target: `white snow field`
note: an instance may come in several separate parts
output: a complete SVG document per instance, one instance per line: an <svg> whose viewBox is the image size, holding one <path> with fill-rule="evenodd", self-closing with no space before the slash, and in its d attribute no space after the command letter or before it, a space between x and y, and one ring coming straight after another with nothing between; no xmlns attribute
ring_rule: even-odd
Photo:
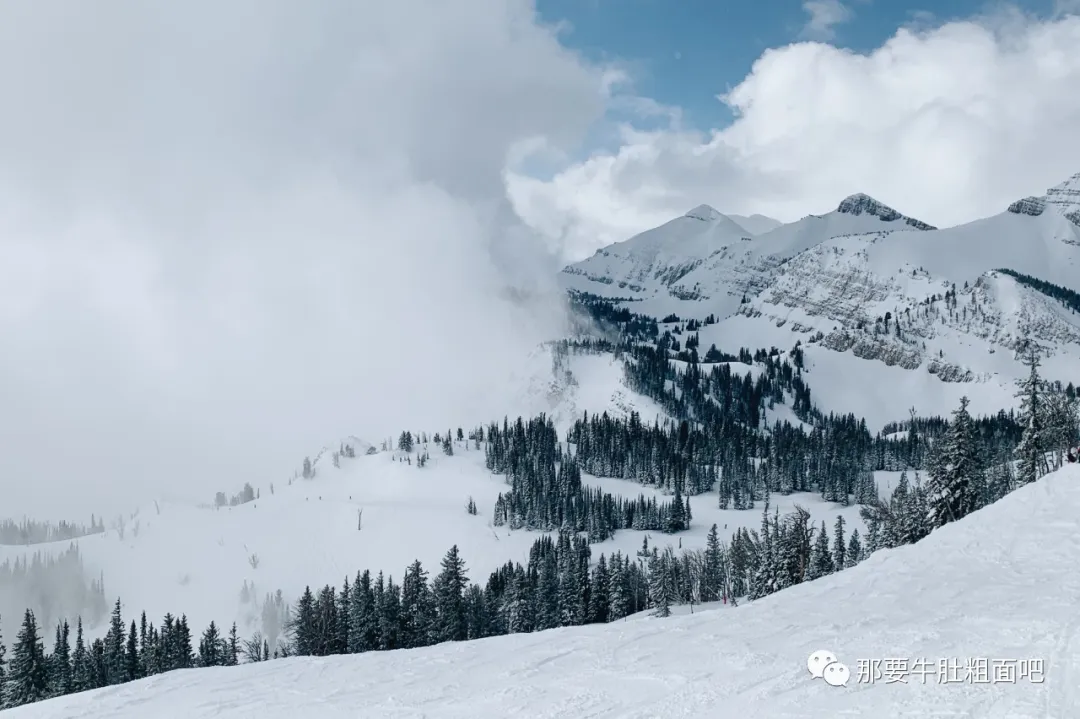
<svg viewBox="0 0 1080 719"><path fill-rule="evenodd" d="M242 637L261 629L261 601L280 588L286 601L293 602L306 586L341 585L347 575L351 582L358 570L382 571L400 581L407 565L417 558L432 572L451 545L457 544L472 580L483 585L492 571L509 561L527 563L530 547L543 533L492 527L491 516L497 495L508 490L503 477L490 474L484 466L484 451L456 442L454 457L446 457L437 445L429 446L430 461L424 469L397 461L403 454L390 452L341 460L340 470L325 462L313 479L276 483L273 496L265 487L259 500L234 507L217 509L160 504L160 515L152 506L142 509L120 538L115 530L77 540L89 577L104 576L108 605L119 596L128 620L143 610L157 624L165 613L185 614L200 632L212 620L227 628L235 620ZM593 560L617 550L633 556L648 535L650 544L703 550L708 529L717 522L721 539L728 541L738 526L759 527L762 510L719 510L715 492L690 498L693 515L692 528L676 535L622 529L610 540L592 545ZM846 507L823 501L816 493L774 497L772 504L783 514L798 504L831 528L837 515L844 516L848 530L866 531L857 506ZM625 480L585 476L583 481L615 495L658 497L659 491ZM69 542L24 547L0 547L0 559L42 551L67 549ZM5 625L5 636L14 636L19 618L15 613ZM478 506L478 515L469 515L464 507L471 496ZM90 636L104 636L106 622L89 629ZM243 583L249 584L251 601L242 601ZM248 560L257 554L257 568Z"/></svg>
<svg viewBox="0 0 1080 719"><path fill-rule="evenodd" d="M1071 465L930 536L918 544L879 552L855 567L735 608L660 619L637 617L615 624L563 629L418 649L319 659L297 658L237 667L186 670L7 711L9 719L219 719L255 717L262 719L481 719L492 717L588 719L761 718L773 719L970 717L980 719L1072 719L1080 715L1079 574L1075 569L1080 550L1080 471ZM816 650L829 650L850 668L848 685L835 687L811 676L806 661ZM906 671L883 660L907 660Z"/></svg>

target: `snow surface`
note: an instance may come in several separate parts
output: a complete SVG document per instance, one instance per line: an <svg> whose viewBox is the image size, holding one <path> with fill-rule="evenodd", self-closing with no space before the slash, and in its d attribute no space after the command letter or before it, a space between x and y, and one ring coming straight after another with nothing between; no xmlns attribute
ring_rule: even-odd
<svg viewBox="0 0 1080 719"><path fill-rule="evenodd" d="M735 222L746 230L750 235L757 235L766 233L778 227L784 223L771 217L758 214L747 216L727 214L727 217Z"/></svg>
<svg viewBox="0 0 1080 719"><path fill-rule="evenodd" d="M261 600L280 589L289 603L307 586L339 585L364 568L394 576L399 582L406 566L417 558L431 571L451 546L457 543L473 581L483 584L494 570L508 561L527 563L529 550L541 533L492 528L491 518L497 495L508 490L504 478L487 472L483 451L470 442L455 443L455 455L448 458L436 444L429 447L430 463L422 469L403 462L401 452L364 453L369 444L350 438L358 457L341 459L339 469L332 465L329 447L313 457L315 476L312 480L282 478L258 487L261 497L252 503L217 509L164 501L141 507L126 518L123 540L116 529L76 540L28 546L0 546L0 562L22 556L64 551L73 543L79 546L88 577L104 576L108 605L119 595L128 619L144 610L157 622L166 612L187 614L194 627L204 627L212 620L225 627L236 621L243 637L260 628ZM638 410L643 422L664 421L663 411L653 402L625 387L621 362L608 355L570 355L566 365L578 383L570 386L552 381L550 350L532 356L534 377L543 378L520 402L543 402L535 411L550 411L561 436L584 411L624 417ZM714 522L726 542L739 526L759 527L761 510L720 510L715 492L691 498L693 526L678 536L622 529L607 542L592 545L593 559L617 551L633 555L647 534L651 545L704 549L706 533ZM802 505L817 523L824 519L831 527L837 515L843 515L849 531L856 527L866 534L857 508L823 502L817 494L798 494L771 500L782 514ZM624 497L659 496L657 491L630 481L584 475L583 482ZM765 413L767 421L793 419L783 404ZM4 616L4 636L15 636L18 616ZM241 591L246 581L256 601L241 602ZM466 514L465 506L471 496L479 507L477 516ZM761 368L735 364L734 369L741 374L761 372ZM88 630L90 637L104 635L105 625ZM257 569L248 561L258 555ZM232 494L241 487L222 487ZM356 529L362 509L362 529Z"/></svg>
<svg viewBox="0 0 1080 719"><path fill-rule="evenodd" d="M10 719L145 719L309 718L482 719L489 717L648 719L724 717L783 719L834 717L972 717L980 719L1070 719L1080 715L1080 693L1077 682L1080 575L1070 570L1080 549L1075 517L1080 513L1080 469L1070 466L930 535L918 544L879 552L858 566L738 607L659 619L637 616L615 624L561 629L411 650L327 658L297 658L236 667L185 670L8 711ZM831 686L807 672L807 657L819 649L833 652L852 672L847 686ZM886 659L930 662L926 678L882 674L874 681L860 680L859 666ZM1007 663L1030 674L1009 681L991 670L985 682L965 671L966 660ZM937 674L938 661L955 660L959 669Z"/></svg>
<svg viewBox="0 0 1080 719"><path fill-rule="evenodd" d="M417 558L432 571L452 544L458 545L472 581L483 584L491 573L508 561L527 563L530 547L543 533L492 527L491 516L497 495L508 490L504 479L485 470L483 450L472 449L472 443L457 443L454 457L446 457L438 446L430 446L430 463L422 469L399 461L401 453L389 452L341 460L341 469L323 465L313 479L276 484L273 496L264 487L261 498L248 504L217 509L162 504L158 515L153 506L142 508L128 526L122 541L115 530L77 540L89 576L104 575L108 604L120 596L127 618L143 610L156 621L167 612L187 614L194 627L204 627L212 620L225 627L235 620L244 637L259 629L259 605L239 600L244 581L250 583L258 600L280 588L289 603L307 586L340 585L346 576L352 580L358 570L382 571L400 580L406 566ZM592 545L593 560L617 550L633 556L647 534L651 545L703 549L710 525L717 523L721 538L728 541L738 526L759 527L761 511L720 510L715 492L690 498L693 515L692 528L676 536L622 529L610 540ZM772 504L783 514L798 504L831 527L837 515L843 515L848 528L866 532L856 506L842 507L809 493L773 497ZM619 496L661 496L657 490L626 480L583 476L583 482ZM0 547L0 559L69 547L68 542L26 547ZM478 504L478 515L468 515L464 509L470 496ZM252 553L260 557L257 569L248 562ZM8 622L5 634L14 635L15 625ZM104 625L89 634L104 635ZM362 529L356 529L362 508Z"/></svg>
<svg viewBox="0 0 1080 719"><path fill-rule="evenodd" d="M591 414L607 413L614 417L627 417L633 411L638 412L643 422L664 421L668 416L655 401L632 391L625 385L623 363L609 354L571 354L562 369L570 372L573 382L568 382L564 372L554 371L552 367L552 352L550 347L542 347L533 352L523 365L520 372L521 393L511 403L517 411L511 416L534 416L542 412L550 417L562 434L587 412Z"/></svg>
<svg viewBox="0 0 1080 719"><path fill-rule="evenodd" d="M638 314L702 319L713 313L721 322L701 329L701 346L728 350L775 346L785 351L801 340L813 374L807 376L814 402L825 411L853 412L874 427L906 417L911 406L923 415L944 415L956 407L961 396L970 396L973 411L984 413L1015 406L1015 381L1026 373L1018 350L1027 337L1044 349L1043 377L1068 382L1080 378L1080 316L1043 294L995 270L1012 269L1080 292L1080 179L1080 174L1026 202L1035 210L1006 212L960 226L937 230L916 229L900 214L864 195L847 198L836 211L783 225L759 235L732 240L723 215L712 221L680 219L598 251L594 257L566 268L559 278L566 287L616 299L634 299L623 306ZM904 341L864 331L887 314L904 314ZM928 299L957 288L958 306L952 314L939 299L931 317L920 311ZM819 332L829 337L820 346L809 345L809 337ZM687 223L693 221L697 235L686 236Z"/></svg>

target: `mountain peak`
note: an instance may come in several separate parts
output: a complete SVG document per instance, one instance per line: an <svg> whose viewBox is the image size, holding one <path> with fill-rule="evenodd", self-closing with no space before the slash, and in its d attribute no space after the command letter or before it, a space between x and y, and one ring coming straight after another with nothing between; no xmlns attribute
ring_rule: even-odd
<svg viewBox="0 0 1080 719"><path fill-rule="evenodd" d="M859 215L866 214L878 217L881 221L890 222L902 219L908 225L920 230L930 230L937 229L932 226L915 219L907 217L888 206L863 193L856 193L845 198L839 205L836 211L844 214Z"/></svg>
<svg viewBox="0 0 1080 719"><path fill-rule="evenodd" d="M705 203L692 209L685 214L685 217L706 221L715 221L724 215L718 211Z"/></svg>
<svg viewBox="0 0 1080 719"><path fill-rule="evenodd" d="M1048 189L1046 195L1027 197L1016 201L1008 206L1007 211L1016 214L1023 214L1033 216L1038 216L1045 212L1048 206L1055 206L1073 223L1080 226L1080 173L1076 173L1066 180Z"/></svg>
<svg viewBox="0 0 1080 719"><path fill-rule="evenodd" d="M1049 197L1064 196L1072 197L1072 202L1080 202L1080 171L1063 182L1050 188L1047 193Z"/></svg>

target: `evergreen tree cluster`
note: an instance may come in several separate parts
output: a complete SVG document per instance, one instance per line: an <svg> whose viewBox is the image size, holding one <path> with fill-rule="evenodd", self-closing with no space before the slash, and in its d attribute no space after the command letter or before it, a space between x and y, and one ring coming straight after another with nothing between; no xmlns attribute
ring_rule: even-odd
<svg viewBox="0 0 1080 719"><path fill-rule="evenodd" d="M351 584L347 577L339 590L328 585L315 592L308 587L298 602L288 628L291 639L286 654L322 656L420 647L447 641L456 641L617 620L650 606L650 587L644 557L636 561L617 552L592 564L590 544L582 535L563 530L554 538L545 535L534 542L526 564L508 562L491 574L484 586L469 581L466 564L455 545L444 556L438 573L432 578L417 559L405 570L400 586L381 572L359 571ZM678 601L679 572L671 567L672 589L671 602Z"/></svg>
<svg viewBox="0 0 1080 719"><path fill-rule="evenodd" d="M615 338L623 337L646 341L654 339L659 335L659 328L655 319L646 315L638 314L619 306L619 302L631 302L635 300L603 298L586 292L569 291L571 317L575 322L576 334L595 334L598 327L609 328Z"/></svg>
<svg viewBox="0 0 1080 719"><path fill-rule="evenodd" d="M72 544L62 552L53 553L38 551L0 563L0 618L16 622L26 608L30 608L39 622L47 627L62 618L82 615L95 624L104 619L108 610L102 578L88 578L78 545ZM6 625L0 620L0 630L13 634L18 624Z"/></svg>
<svg viewBox="0 0 1080 719"><path fill-rule="evenodd" d="M1080 402L1072 385L1062 389L1059 383L1051 383L1042 379L1038 371L1040 364L1037 352L1031 349L1026 359L1030 374L1019 382L1017 396L1021 403L1018 422L1023 431L1014 455L1018 458L1017 481L1021 484L1028 484L1035 481L1044 474L1061 466L1068 451L1076 446L1080 438L1078 427L1078 406Z"/></svg>
<svg viewBox="0 0 1080 719"><path fill-rule="evenodd" d="M235 624L227 636L222 636L213 621L202 635L195 653L186 616L176 617L167 613L159 628L149 623L144 611L138 624L133 620L127 626L123 620L120 600L116 599L105 637L89 641L85 640L81 616L77 619L73 644L70 625L66 620L57 624L51 652L45 651L43 629L32 609L26 609L9 656L0 636L0 709L17 707L45 699L118 684L181 668L236 665L240 659L241 647Z"/></svg>
<svg viewBox="0 0 1080 719"><path fill-rule="evenodd" d="M844 518L838 515L831 530L823 520L819 527L811 524L809 512L800 507L782 517L775 509L771 515L767 503L763 509L761 529L754 530L743 527L735 532L729 545L725 547L718 543L714 526L701 561L690 564L699 567L700 582L711 589L704 595L709 599L733 600L742 597L754 600L806 581L810 581L851 567L865 559L869 554L857 529L846 535Z"/></svg>
<svg viewBox="0 0 1080 719"><path fill-rule="evenodd" d="M895 423L873 436L855 415L824 415L812 405L809 387L802 378L802 349L798 343L784 358L777 348L739 351L736 361L759 364L765 370L756 378L734 371L729 363L706 368L694 361L680 367L672 359L673 336L667 331L652 344L625 335L621 340L621 350L630 356L626 366L628 385L660 403L669 415L690 421L690 451L683 490L690 495L706 489L713 478L720 477L721 506L750 509L772 492L816 491L834 502L862 501L875 494L870 473L875 470L927 469L931 446L944 434L948 420L912 416L909 422ZM577 454L580 465L590 473L639 481L673 490L673 479L685 472L675 461L643 458L662 433L670 435L676 430L654 426L638 431L639 420L584 419L576 426L571 438L584 437L585 452ZM981 457L1006 458L1019 443L1023 430L1015 413L1002 411L992 416L972 419ZM793 412L802 420L805 426L763 421L769 409L791 397ZM630 436L644 444L628 450ZM698 326L692 319L686 326Z"/></svg>
<svg viewBox="0 0 1080 719"><path fill-rule="evenodd" d="M923 470L927 468L932 446L947 434L949 427L949 419L937 416L929 417L916 417L913 409L911 420L887 423L875 438L873 463L878 470L898 471L908 468ZM971 418L973 428L980 446L980 452L983 456L996 457L1010 453L1019 443L1023 430L1014 411L999 410L997 414ZM901 432L905 436L897 437Z"/></svg>
<svg viewBox="0 0 1080 719"><path fill-rule="evenodd" d="M249 483L245 483L240 492L228 498L225 493L220 491L216 493L214 505L219 508L225 506L233 507L255 501L259 497L259 492L252 487Z"/></svg>
<svg viewBox="0 0 1080 719"><path fill-rule="evenodd" d="M0 545L29 545L75 539L93 534L103 533L105 530L104 521L92 514L89 526L63 521L56 523L25 518L18 522L11 519L0 520Z"/></svg>
<svg viewBox="0 0 1080 719"><path fill-rule="evenodd" d="M1080 294L1067 288L1009 269L998 269L996 271L1014 278L1022 284L1030 287L1058 301L1065 307L1074 312L1080 311Z"/></svg>
<svg viewBox="0 0 1080 719"><path fill-rule="evenodd" d="M544 531L564 529L587 533L590 541L597 542L610 538L616 530L629 528L673 533L685 530L692 519L689 500L683 496L678 483L673 497L667 501L648 500L641 494L635 501L582 486L581 471L574 456L564 452L553 423L548 417L541 415L526 422L520 416L512 426L505 418L502 426L492 423L487 432L486 465L489 471L505 476L510 489L495 500L493 525Z"/></svg>

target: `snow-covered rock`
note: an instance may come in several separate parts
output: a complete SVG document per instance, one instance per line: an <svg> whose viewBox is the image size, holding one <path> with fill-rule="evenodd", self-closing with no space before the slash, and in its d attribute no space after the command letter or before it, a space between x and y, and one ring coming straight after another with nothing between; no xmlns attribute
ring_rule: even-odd
<svg viewBox="0 0 1080 719"><path fill-rule="evenodd" d="M998 215L942 230L902 214L865 194L847 196L832 213L808 217L747 238L730 230L730 218L697 208L689 214L711 217L692 236L681 230L686 217L603 249L593 257L566 268L561 278L566 287L612 298L634 298L631 310L660 318L668 314L701 319L712 313L722 321L701 340L731 351L766 334L777 347L815 337L818 348L913 371L925 372L944 382L990 382L1005 390L1023 370L1019 356L1028 342L1041 348L1048 376L1068 382L1080 376L1080 316L1052 298L998 270L1008 269L1080 292L1080 177L1079 173L1040 196L1020 199ZM754 323L789 330L787 341L773 332L753 331Z"/></svg>
<svg viewBox="0 0 1080 719"><path fill-rule="evenodd" d="M936 228L924 222L902 215L895 210L865 194L857 193L844 199L837 208L837 212L855 215L867 214L877 217L883 221L889 222L901 220L906 224L918 230L932 230Z"/></svg>

